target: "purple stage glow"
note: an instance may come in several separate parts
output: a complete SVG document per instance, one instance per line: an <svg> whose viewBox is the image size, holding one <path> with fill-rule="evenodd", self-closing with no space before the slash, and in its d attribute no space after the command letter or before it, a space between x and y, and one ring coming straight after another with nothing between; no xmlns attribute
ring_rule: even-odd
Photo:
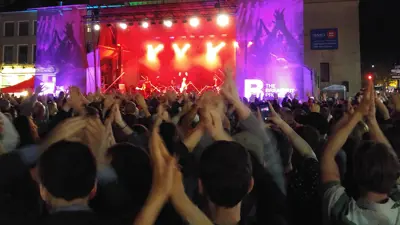
<svg viewBox="0 0 400 225"><path fill-rule="evenodd" d="M305 76L303 74L304 69L303 60L304 51L303 40L303 0L238 0L239 9L236 18L236 37L238 42L236 60L236 79L240 95L248 98L253 95L262 98L268 98L273 97L273 93L278 93L279 97L283 97L287 92L294 93L298 93L300 97L304 97L306 92L311 90L305 90L313 86L309 74Z"/></svg>
<svg viewBox="0 0 400 225"><path fill-rule="evenodd" d="M38 10L38 16L36 63L36 67L41 67L45 68L52 67L56 69L56 79L53 80L57 86L62 86L66 88L70 86L76 86L80 88L82 92L86 92L86 74L87 62L84 45L85 41L84 30L84 25L81 21L82 16L86 14L85 5L81 7L74 6L51 8L42 8ZM36 79L35 86L44 83L48 84L48 80L40 73L35 74Z"/></svg>

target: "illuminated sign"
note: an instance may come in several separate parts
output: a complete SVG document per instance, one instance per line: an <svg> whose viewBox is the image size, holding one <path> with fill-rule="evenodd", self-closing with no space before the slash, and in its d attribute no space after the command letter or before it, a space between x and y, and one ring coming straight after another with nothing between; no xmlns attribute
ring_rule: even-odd
<svg viewBox="0 0 400 225"><path fill-rule="evenodd" d="M275 92L276 93L277 93L279 97L283 97L288 93L292 93L296 92L296 89L292 88L283 87L279 87L275 84L264 83L262 80L254 79L247 79L245 80L244 81L244 93L246 98L250 98L251 96L255 96L261 99L265 97L273 97Z"/></svg>

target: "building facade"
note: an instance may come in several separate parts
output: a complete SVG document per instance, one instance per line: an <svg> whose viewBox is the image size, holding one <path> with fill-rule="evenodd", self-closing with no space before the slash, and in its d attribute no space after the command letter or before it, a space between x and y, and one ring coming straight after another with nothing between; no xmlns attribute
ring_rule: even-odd
<svg viewBox="0 0 400 225"><path fill-rule="evenodd" d="M34 11L24 11L20 12L4 12L0 14L0 32L1 62L4 64L34 64L36 57L36 40L37 18L37 13Z"/></svg>
<svg viewBox="0 0 400 225"><path fill-rule="evenodd" d="M310 68L314 69L316 75L316 79L319 83L320 89L334 84L345 85L348 89L348 93L350 96L358 92L361 87L361 70L360 47L359 20L359 0L304 0L304 62ZM322 30L333 30L332 35L337 35L331 40L326 40L325 45L323 41L319 43L315 35L321 34Z"/></svg>

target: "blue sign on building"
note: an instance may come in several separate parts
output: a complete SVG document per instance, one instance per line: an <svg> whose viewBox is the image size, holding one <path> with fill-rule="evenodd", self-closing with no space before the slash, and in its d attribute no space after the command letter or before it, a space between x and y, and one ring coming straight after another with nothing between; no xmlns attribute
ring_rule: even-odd
<svg viewBox="0 0 400 225"><path fill-rule="evenodd" d="M310 33L311 41L311 50L334 50L338 49L339 45L338 40L338 30L337 28L333 28L331 29L312 29Z"/></svg>

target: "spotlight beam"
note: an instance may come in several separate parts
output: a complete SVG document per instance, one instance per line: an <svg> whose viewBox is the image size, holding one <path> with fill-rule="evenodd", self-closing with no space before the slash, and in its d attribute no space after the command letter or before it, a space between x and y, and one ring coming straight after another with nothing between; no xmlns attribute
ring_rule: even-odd
<svg viewBox="0 0 400 225"><path fill-rule="evenodd" d="M172 46L174 51L175 51L176 57L179 59L184 58L186 53L189 49L192 46L189 44L185 44L183 48L181 50L177 44L173 44Z"/></svg>

